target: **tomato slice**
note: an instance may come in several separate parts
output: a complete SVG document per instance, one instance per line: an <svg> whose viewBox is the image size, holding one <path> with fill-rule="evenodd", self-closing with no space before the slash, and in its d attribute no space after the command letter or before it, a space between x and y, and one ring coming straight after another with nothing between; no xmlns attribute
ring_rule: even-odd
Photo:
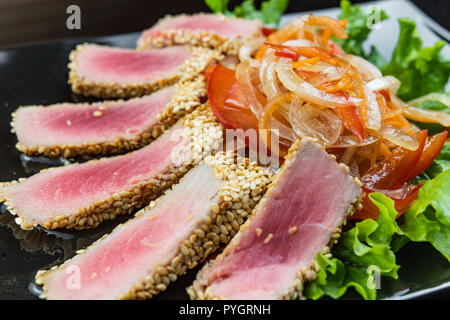
<svg viewBox="0 0 450 320"><path fill-rule="evenodd" d="M423 153L422 153L421 157L412 173L410 175L410 180L425 171L439 154L446 140L448 133L447 131L444 131L435 135L428 139L424 147Z"/></svg>
<svg viewBox="0 0 450 320"><path fill-rule="evenodd" d="M206 79L206 82L207 84L211 75L211 73L212 73L216 66L215 64L211 64L207 66L203 72L204 75Z"/></svg>
<svg viewBox="0 0 450 320"><path fill-rule="evenodd" d="M218 64L211 73L208 82L208 97L213 111L218 119L226 128L235 129L241 128L245 130L251 128L258 129L258 120L248 106L242 107L242 101L240 97L238 101L239 106L230 103L232 97L238 96L237 89L234 90L234 94L230 92L236 82L235 72L232 70L227 68L220 64ZM228 97L229 104L224 104Z"/></svg>
<svg viewBox="0 0 450 320"><path fill-rule="evenodd" d="M401 188L407 181L411 179L411 175L414 171L422 155L427 136L427 130L423 130L416 134L419 141L419 146L417 150L411 151L400 147L394 150L391 156L373 166L368 171L361 179L361 181L366 188L373 190L391 190Z"/></svg>
<svg viewBox="0 0 450 320"><path fill-rule="evenodd" d="M271 28L265 27L263 27L262 30L263 35L266 37L270 36L272 33L276 32L276 30Z"/></svg>
<svg viewBox="0 0 450 320"><path fill-rule="evenodd" d="M398 191L405 193L398 198L390 197L394 202L394 206L398 213L397 218L407 211L417 197L419 191L423 184L419 185L406 187ZM362 204L362 208L354 213L348 220L362 220L370 218L375 220L378 218L379 212L378 208L373 203L368 196L372 191L368 189L363 187L364 195L361 204ZM384 191L377 191L382 193Z"/></svg>
<svg viewBox="0 0 450 320"><path fill-rule="evenodd" d="M232 107L242 109L248 109L248 104L241 90L237 81L232 85L232 86L224 102L225 106Z"/></svg>
<svg viewBox="0 0 450 320"><path fill-rule="evenodd" d="M361 118L359 114L358 108L355 106L348 106L350 107L335 108L334 111L342 121L345 128L347 129L357 136L362 143L364 140L364 129Z"/></svg>
<svg viewBox="0 0 450 320"><path fill-rule="evenodd" d="M404 186L395 190L390 189L388 190L373 189L367 186L371 185L366 183L366 180L363 176L362 180L365 185L363 188L365 194L362 203L362 209L357 211L350 219L362 219L371 218L376 219L379 213L378 209L370 200L367 195L374 191L383 193L387 196L394 200L396 209L399 213L399 216L405 212L406 212L416 198L419 191L422 185L413 186L405 182L412 179L423 172L427 168L428 168L440 152L446 140L448 132L444 131L429 138L427 142L424 142L424 133L426 138L426 130L419 132L418 137L423 149L418 160L413 169L400 180L397 180L397 184L405 179ZM408 154L402 163L404 165L414 157ZM404 169L396 167L396 169L390 166L390 170L398 170L404 173ZM421 147L414 152L416 157ZM386 175L386 177L391 177L395 180L395 176L391 175Z"/></svg>

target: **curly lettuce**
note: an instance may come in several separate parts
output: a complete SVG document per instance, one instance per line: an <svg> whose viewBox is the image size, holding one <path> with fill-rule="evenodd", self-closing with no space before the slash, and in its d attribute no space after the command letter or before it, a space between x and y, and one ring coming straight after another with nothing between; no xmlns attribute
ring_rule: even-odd
<svg viewBox="0 0 450 320"><path fill-rule="evenodd" d="M399 18L400 32L398 41L393 53L391 61L381 68L383 74L396 76L401 82L401 85L397 95L404 100L410 100L432 92L444 92L445 86L450 76L450 60L443 57L440 53L445 44L445 41L438 41L431 47L422 48L422 41L416 28L415 22L408 18Z"/></svg>
<svg viewBox="0 0 450 320"><path fill-rule="evenodd" d="M373 10L363 10L357 5L352 5L350 1L346 0L342 0L340 3L341 8L341 12L338 18L347 20L347 25L346 30L348 35L348 39L334 39L346 52L366 58L368 57L365 52L362 46L372 30L368 24L374 16ZM378 19L379 17L379 22L388 18L388 16L385 11L381 10L380 9Z"/></svg>
<svg viewBox="0 0 450 320"><path fill-rule="evenodd" d="M335 298L343 296L349 288L353 288L365 299L376 299L376 287L371 284L373 280L373 271L376 270L382 276L398 279L397 271L400 267L396 262L395 254L406 242L428 242L450 261L450 192L450 169L425 183L419 192L417 200L403 218L400 224L395 218L398 214L391 199L380 193L373 193L369 195L372 202L378 207L380 214L377 221L369 219L356 223L353 228L343 233L342 237L332 252L334 258L327 258L319 252L317 259L320 269L315 280L308 285L305 291L306 298L317 299L325 295ZM443 152L448 156L448 149Z"/></svg>
<svg viewBox="0 0 450 320"><path fill-rule="evenodd" d="M405 221L401 229L410 240L418 242L428 242L432 245L443 255L450 261L450 174L450 170L446 170L433 179L425 183L419 192L417 199L404 217Z"/></svg>
<svg viewBox="0 0 450 320"><path fill-rule="evenodd" d="M262 2L260 10L258 10L255 6L254 0L245 0L240 5L235 7L231 12L228 8L229 0L205 0L205 2L213 13L221 13L227 15L232 15L246 19L252 20L253 19L258 19L262 21L265 26L272 27L277 27L281 18L281 17L286 10L290 0L268 0Z"/></svg>
<svg viewBox="0 0 450 320"><path fill-rule="evenodd" d="M332 250L333 259L328 259L319 252L317 259L320 268L316 279L308 285L305 291L306 298L317 299L325 295L335 298L339 298L346 293L349 288L354 288L363 298L372 300L376 298L376 288L373 284L373 275L376 271L380 275L398 279L397 271L400 266L396 264L395 253L391 244L404 234L397 224L395 218L397 214L392 200L380 193L373 193L369 195L373 203L379 208L380 214L377 220L369 219L356 223L353 228L343 233L338 243Z"/></svg>

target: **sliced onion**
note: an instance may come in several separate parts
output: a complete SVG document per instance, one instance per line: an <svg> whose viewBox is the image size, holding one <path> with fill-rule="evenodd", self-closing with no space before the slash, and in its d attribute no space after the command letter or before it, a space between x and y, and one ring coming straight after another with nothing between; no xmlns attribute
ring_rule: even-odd
<svg viewBox="0 0 450 320"><path fill-rule="evenodd" d="M323 61L319 61L313 64L305 64L299 67L298 68L303 71L314 72L320 72L326 79L326 81L332 81L340 79L342 77L342 73L338 71L339 70L335 67ZM299 59L300 62L304 59Z"/></svg>
<svg viewBox="0 0 450 320"><path fill-rule="evenodd" d="M345 54L339 55L339 57L348 62L355 68L356 68L361 75L363 80L366 81L370 81L382 77L382 74L378 68L368 61L360 57L354 55L343 53Z"/></svg>
<svg viewBox="0 0 450 320"><path fill-rule="evenodd" d="M340 159L340 162L345 164L348 165L352 159L353 156L356 150L356 147L350 147L345 150Z"/></svg>
<svg viewBox="0 0 450 320"><path fill-rule="evenodd" d="M258 88L252 80L252 75L258 71L253 67L251 66L250 62L247 58L239 64L236 68L236 78L243 93L248 103L250 108L257 118L259 119L259 117L264 108L263 105L265 105L265 98L261 92L258 92Z"/></svg>
<svg viewBox="0 0 450 320"><path fill-rule="evenodd" d="M277 76L276 69L276 64L277 58L275 55L275 50L268 48L262 61L259 73L262 89L268 100L274 99L284 93L285 91Z"/></svg>
<svg viewBox="0 0 450 320"><path fill-rule="evenodd" d="M305 15L300 18L295 19L280 29L273 33L267 38L270 42L279 44L285 42L285 41L290 39L294 36L297 37L301 30L303 28L308 17L309 16Z"/></svg>
<svg viewBox="0 0 450 320"><path fill-rule="evenodd" d="M396 94L401 84L399 80L396 78L392 76L386 76L384 77L375 79L367 83L368 88L373 91L388 90L394 95Z"/></svg>
<svg viewBox="0 0 450 320"><path fill-rule="evenodd" d="M276 98L272 100L266 105L262 114L259 120L259 127L265 129L278 130L279 136L292 142L297 138L289 122L289 110L291 105L292 97L292 93L285 93Z"/></svg>
<svg viewBox="0 0 450 320"><path fill-rule="evenodd" d="M350 176L359 178L360 176L359 167L357 162L353 159L352 159L348 165L349 169L349 172Z"/></svg>
<svg viewBox="0 0 450 320"><path fill-rule="evenodd" d="M406 117L412 120L421 122L430 123L438 123L446 127L450 127L450 115L445 113L436 111L419 109L420 108L411 107L404 110L403 113Z"/></svg>
<svg viewBox="0 0 450 320"><path fill-rule="evenodd" d="M260 63L256 60L252 58L252 56L260 47L264 45L264 42L267 40L263 37L256 37L248 40L245 43L240 49L239 52L239 57L240 61L249 60L252 65L257 67Z"/></svg>
<svg viewBox="0 0 450 320"><path fill-rule="evenodd" d="M373 130L377 130L380 128L381 124L381 114L379 106L376 97L375 93L371 90L369 89L367 85L364 85L364 92L366 97L367 107L367 121L365 124L366 127Z"/></svg>
<svg viewBox="0 0 450 320"><path fill-rule="evenodd" d="M306 39L297 39L293 40L290 40L283 42L284 47L285 46L298 47L310 47L314 46L314 43Z"/></svg>
<svg viewBox="0 0 450 320"><path fill-rule="evenodd" d="M363 143L357 136L352 135L348 136L340 136L338 140L331 146L329 147L336 148L343 148L356 147L360 147L372 144L378 141L379 140L375 137L371 136L367 136L365 137Z"/></svg>
<svg viewBox="0 0 450 320"><path fill-rule="evenodd" d="M396 145L412 151L416 150L419 146L419 142L416 138L405 133L401 130L386 124L382 124L380 128L377 132L378 135Z"/></svg>
<svg viewBox="0 0 450 320"><path fill-rule="evenodd" d="M298 99L293 99L289 113L289 120L295 133L299 137L310 137L318 139L322 145L327 146L334 144L341 134L343 126L341 121L331 109L322 109L308 104L304 104Z"/></svg>
<svg viewBox="0 0 450 320"><path fill-rule="evenodd" d="M285 58L281 58L277 63L276 70L281 83L289 90L297 94L300 99L320 106L329 107L340 107L351 106L360 102L362 100L352 97L348 98L327 93L316 88L299 77L292 68L292 60Z"/></svg>
<svg viewBox="0 0 450 320"><path fill-rule="evenodd" d="M442 93L431 93L424 96L418 98L409 102L409 104L414 104L412 103L418 104L422 102L431 100L432 101L437 101L441 103L450 108L450 96L447 95Z"/></svg>

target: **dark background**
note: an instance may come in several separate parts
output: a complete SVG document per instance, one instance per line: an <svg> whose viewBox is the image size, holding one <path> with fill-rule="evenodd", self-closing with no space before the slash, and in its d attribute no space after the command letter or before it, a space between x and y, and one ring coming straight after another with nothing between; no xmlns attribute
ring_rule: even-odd
<svg viewBox="0 0 450 320"><path fill-rule="evenodd" d="M189 13L209 10L202 0L71 0L0 0L0 47L9 47L31 42L45 42L50 40L87 37L140 31L148 27L165 14ZM450 22L448 18L450 6L449 0L413 0L413 2L435 20L443 26L450 30ZM339 0L291 0L288 11L293 12L338 6ZM74 3L81 8L81 30L67 30L66 25L66 8ZM241 0L230 0L230 7L234 7ZM365 2L355 0L351 2Z"/></svg>

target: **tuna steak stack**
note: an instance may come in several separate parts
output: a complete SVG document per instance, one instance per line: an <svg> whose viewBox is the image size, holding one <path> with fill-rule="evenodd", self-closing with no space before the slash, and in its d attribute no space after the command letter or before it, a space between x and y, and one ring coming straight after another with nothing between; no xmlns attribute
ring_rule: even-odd
<svg viewBox="0 0 450 320"><path fill-rule="evenodd" d="M148 146L137 151L121 156L92 160L82 164L76 164L45 170L29 178L2 184L0 188L0 201L4 201L11 213L18 215L16 222L26 229L39 225L49 229L60 228L71 228L80 229L96 227L104 220L113 219L119 214L126 214L145 205L176 181L195 163L217 148L222 138L222 129L207 106L202 106L186 117Z"/></svg>
<svg viewBox="0 0 450 320"><path fill-rule="evenodd" d="M162 197L137 213L136 217L119 226L109 235L105 236L64 264L51 270L39 271L36 277L36 282L44 287L43 297L50 299L140 299L150 298L162 291L180 275L184 274L187 268L193 268L218 248L219 244L227 244L261 196L270 181L268 171L247 160L237 162L232 158L220 153L208 158L185 175L183 179ZM75 270L79 277L77 282L72 281L75 274L71 270ZM250 190L250 181L254 188Z"/></svg>
<svg viewBox="0 0 450 320"><path fill-rule="evenodd" d="M348 170L339 164L324 150L312 140L304 139L293 144L285 161L268 190L255 209L252 215L222 254L200 271L195 282L188 290L190 298L197 299L293 299L301 297L304 282L315 277L316 264L314 259L319 252L329 252L328 246L336 241L341 231L340 227L353 209L353 204L358 200L361 190L359 186L348 174Z"/></svg>
<svg viewBox="0 0 450 320"><path fill-rule="evenodd" d="M189 80L198 75L212 59L221 59L220 55L215 51L204 48L200 48L181 46L176 46L158 49L152 49L138 51L91 44L79 45L70 55L69 71L69 82L74 92L90 96L95 96L104 98L121 97L136 97L153 92L165 86L170 85L182 79Z"/></svg>
<svg viewBox="0 0 450 320"><path fill-rule="evenodd" d="M19 108L13 115L12 127L18 138L17 148L24 153L31 155L43 155L55 158L63 156L67 158L81 155L112 154L122 153L143 147L159 136L181 117L201 104L201 100L206 96L206 90L203 75L192 81L186 81L163 89L150 95L125 101L107 101L90 104L77 104L65 103L45 107L41 106L29 106Z"/></svg>
<svg viewBox="0 0 450 320"><path fill-rule="evenodd" d="M138 48L161 47L169 46L177 44L199 46L212 48L231 55L237 55L240 46L244 40L251 36L262 35L262 23L258 20L250 21L238 18L227 17L215 14L195 14L193 15L187 15L169 16L162 19L152 27L144 31L138 41Z"/></svg>

